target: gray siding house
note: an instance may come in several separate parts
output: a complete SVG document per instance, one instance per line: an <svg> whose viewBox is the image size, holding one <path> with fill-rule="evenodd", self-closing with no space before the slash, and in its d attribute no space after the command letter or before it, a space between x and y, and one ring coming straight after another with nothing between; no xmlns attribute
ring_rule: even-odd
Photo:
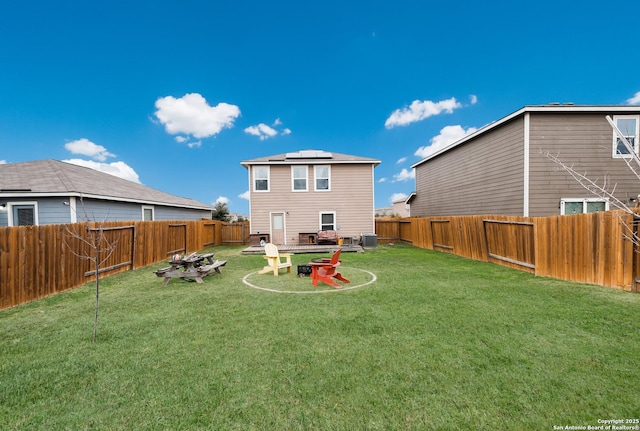
<svg viewBox="0 0 640 431"><path fill-rule="evenodd" d="M587 191L568 173L543 154L548 152L576 170L601 184L605 178L615 187L615 197L633 206L640 193L640 182L627 166L624 159L630 156L619 142L606 118L610 117L638 151L640 115L640 106L587 106L568 104L553 104L525 107L475 132L414 164L416 183L416 193L411 200L411 216L494 214L530 216L544 216L609 210L609 202Z"/></svg>
<svg viewBox="0 0 640 431"><path fill-rule="evenodd" d="M267 239L276 244L306 244L317 239L313 235L323 230L335 230L338 237L357 238L363 233L375 232L374 211L374 168L381 162L375 159L316 150L304 150L242 161L242 165L248 170L250 197L250 221L252 237L268 234Z"/></svg>
<svg viewBox="0 0 640 431"><path fill-rule="evenodd" d="M54 160L43 160L19 163L0 164L0 226L37 225L78 222L88 220L92 221L189 220L211 219L213 207L194 200L176 196L166 193L92 169Z"/></svg>

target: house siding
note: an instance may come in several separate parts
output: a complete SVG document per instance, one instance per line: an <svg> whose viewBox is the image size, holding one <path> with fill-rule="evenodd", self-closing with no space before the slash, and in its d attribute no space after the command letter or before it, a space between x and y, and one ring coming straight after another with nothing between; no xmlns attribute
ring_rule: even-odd
<svg viewBox="0 0 640 431"><path fill-rule="evenodd" d="M373 166L369 164L335 164L325 161L317 165L331 165L331 191L314 191L314 164L308 164L308 192L292 192L291 177L291 164L270 165L270 192L253 192L253 169L249 168L251 199L251 232L270 233L270 214L274 212L285 212L286 244L297 244L300 232L317 232L320 228L319 212L335 212L339 236L358 236L362 233L369 233L375 230L373 213L374 209L373 195Z"/></svg>
<svg viewBox="0 0 640 431"><path fill-rule="evenodd" d="M603 178L610 178L612 188L615 183L616 197L624 201L637 196L640 191L638 180L629 169L623 159L612 157L613 130L604 116L615 113L600 112L596 113L570 113L564 114L532 113L530 125L530 216L542 216L560 214L560 199L565 198L594 198L595 196L584 188L570 175L542 154L547 151L568 165L573 166L576 171L598 181L601 186Z"/></svg>
<svg viewBox="0 0 640 431"><path fill-rule="evenodd" d="M41 198L37 199L38 205L38 221L40 225L53 224L61 224L70 223L71 219L71 209L69 204L69 198Z"/></svg>
<svg viewBox="0 0 640 431"><path fill-rule="evenodd" d="M546 106L525 108L497 122L495 126L452 147L443 153L416 165L416 195L411 204L411 214L419 216L489 214L544 216L561 214L560 199L592 199L598 197L581 186L570 174L543 154L548 152L601 186L607 182L607 190L615 192L615 197L628 205L634 205L629 201L640 193L640 183L623 159L612 157L613 131L606 119L606 115L640 115L640 109L630 106L593 107ZM523 151L528 151L526 159ZM528 126L525 131L525 118Z"/></svg>
<svg viewBox="0 0 640 431"><path fill-rule="evenodd" d="M53 224L59 224L70 223L71 219L71 213L70 206L64 204L69 202L69 198L58 197L44 198L40 197L36 198L25 196L24 198L6 199L7 206L0 208L0 226L8 226L8 213L10 204L27 203L37 203L38 219L38 225Z"/></svg>
<svg viewBox="0 0 640 431"><path fill-rule="evenodd" d="M510 215L521 215L524 210L524 139L524 118L517 118L497 130L478 137L436 157L416 167L416 196L411 204L411 216L417 216L490 214L495 213Z"/></svg>
<svg viewBox="0 0 640 431"><path fill-rule="evenodd" d="M87 220L100 222L105 221L135 221L142 220L142 204L90 199L76 200L76 222ZM68 204L72 198L68 197L39 197L35 198L25 197L6 201L10 204L17 202L37 202L39 225L72 223L72 207ZM197 220L211 218L211 211L180 208L154 205L154 220ZM0 226L8 226L8 207L0 208Z"/></svg>
<svg viewBox="0 0 640 431"><path fill-rule="evenodd" d="M77 204L78 222L85 213L91 220L100 221L106 220L115 221L142 220L142 210L143 204L137 203L120 202L85 199L82 205L78 200ZM157 205L143 205L146 207L154 207L154 220L158 221L165 220L199 220L203 218L211 218L211 212L198 210Z"/></svg>

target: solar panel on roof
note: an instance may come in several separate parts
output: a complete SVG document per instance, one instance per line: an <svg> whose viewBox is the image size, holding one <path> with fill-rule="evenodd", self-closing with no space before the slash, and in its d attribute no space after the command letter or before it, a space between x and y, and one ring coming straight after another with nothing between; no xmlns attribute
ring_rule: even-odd
<svg viewBox="0 0 640 431"><path fill-rule="evenodd" d="M286 153L286 158L290 159L295 158L313 159L322 158L324 159L329 158L333 158L332 153L319 150L301 150L303 151Z"/></svg>

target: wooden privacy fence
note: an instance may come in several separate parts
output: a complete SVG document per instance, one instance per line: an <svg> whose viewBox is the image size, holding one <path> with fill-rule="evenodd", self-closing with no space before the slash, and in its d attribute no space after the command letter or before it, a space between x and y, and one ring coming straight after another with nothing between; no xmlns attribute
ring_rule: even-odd
<svg viewBox="0 0 640 431"><path fill-rule="evenodd" d="M616 211L564 216L540 217L498 216L464 216L393 219L376 219L376 232L379 242L389 242L400 241L410 243L418 247L448 252L473 259L491 262L529 272L537 275L572 281L594 284L637 292L637 285L640 281L640 250L628 239L629 229L636 229L632 215Z"/></svg>
<svg viewBox="0 0 640 431"><path fill-rule="evenodd" d="M113 222L61 225L25 226L0 228L0 310L82 285L95 279L95 267L89 257L94 257L96 248L101 250L100 272L106 275L142 267L165 260L175 253L185 254L213 246L248 244L249 223L226 223L214 220L193 221Z"/></svg>

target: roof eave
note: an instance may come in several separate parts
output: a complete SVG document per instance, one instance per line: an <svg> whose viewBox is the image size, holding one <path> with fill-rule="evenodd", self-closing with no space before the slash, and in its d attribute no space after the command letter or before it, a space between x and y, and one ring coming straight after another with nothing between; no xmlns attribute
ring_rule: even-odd
<svg viewBox="0 0 640 431"><path fill-rule="evenodd" d="M141 200L121 197L97 195L74 192L21 192L23 193L15 192L0 192L0 198L27 198L50 197L72 197L121 202L134 203L145 205L154 205L181 208L190 209L194 209L206 211L213 211L214 207L204 205L200 206L193 204L185 204L148 200Z"/></svg>
<svg viewBox="0 0 640 431"><path fill-rule="evenodd" d="M309 159L305 160L271 160L249 161L242 161L241 164L246 167L256 165L303 165L318 164L322 165L331 164L358 164L377 165L382 162L379 160L342 160L338 161L329 159Z"/></svg>

